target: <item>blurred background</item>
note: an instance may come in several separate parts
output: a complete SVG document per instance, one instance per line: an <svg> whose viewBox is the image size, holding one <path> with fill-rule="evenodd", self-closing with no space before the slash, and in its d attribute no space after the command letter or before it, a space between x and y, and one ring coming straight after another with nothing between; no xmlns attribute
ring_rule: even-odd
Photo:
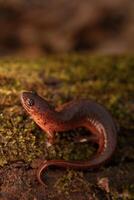
<svg viewBox="0 0 134 200"><path fill-rule="evenodd" d="M95 1L87 0L22 0L0 0L0 56L11 55L41 56L47 53L51 53L80 52L86 52L114 54L130 52L134 51L134 0L114 0L110 1L106 0Z"/></svg>

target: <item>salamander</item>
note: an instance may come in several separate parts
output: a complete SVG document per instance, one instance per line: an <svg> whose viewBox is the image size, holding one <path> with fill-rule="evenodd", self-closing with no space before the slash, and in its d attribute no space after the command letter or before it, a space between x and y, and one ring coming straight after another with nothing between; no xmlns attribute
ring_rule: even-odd
<svg viewBox="0 0 134 200"><path fill-rule="evenodd" d="M96 102L92 100L84 99L78 100L74 100L64 104L56 108L52 107L49 102L34 92L23 92L21 95L21 101L24 108L30 115L33 119L47 135L48 139L48 144L54 144L56 131L60 133L59 134L65 131L73 130L79 127L83 127L89 130L92 135L91 139L98 143L98 148L96 154L90 159L86 161L76 161L54 160L45 160L41 165L37 171L37 175L39 182L45 185L44 180L43 182L42 176L46 169L50 166L56 166L65 168L80 169L88 169L92 168L97 167L109 159L112 155L115 150L117 141L117 129L113 119L109 112L103 106Z"/></svg>

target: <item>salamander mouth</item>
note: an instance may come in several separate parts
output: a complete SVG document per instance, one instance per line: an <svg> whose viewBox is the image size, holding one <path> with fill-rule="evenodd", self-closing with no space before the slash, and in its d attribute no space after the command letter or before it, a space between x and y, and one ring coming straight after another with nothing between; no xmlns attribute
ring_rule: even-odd
<svg viewBox="0 0 134 200"><path fill-rule="evenodd" d="M20 96L21 102L23 106L27 111L28 107L26 104L26 103L29 98L29 94L31 93L27 92L22 92Z"/></svg>
<svg viewBox="0 0 134 200"><path fill-rule="evenodd" d="M22 92L20 96L21 101L23 105L24 105L27 98L25 97L27 96L26 93L28 92Z"/></svg>

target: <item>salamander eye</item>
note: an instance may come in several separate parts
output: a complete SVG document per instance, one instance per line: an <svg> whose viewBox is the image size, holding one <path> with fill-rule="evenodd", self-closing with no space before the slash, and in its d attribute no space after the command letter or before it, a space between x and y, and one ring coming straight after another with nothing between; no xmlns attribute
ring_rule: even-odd
<svg viewBox="0 0 134 200"><path fill-rule="evenodd" d="M27 105L31 107L32 106L34 105L34 100L32 99L27 99L26 104L27 102Z"/></svg>

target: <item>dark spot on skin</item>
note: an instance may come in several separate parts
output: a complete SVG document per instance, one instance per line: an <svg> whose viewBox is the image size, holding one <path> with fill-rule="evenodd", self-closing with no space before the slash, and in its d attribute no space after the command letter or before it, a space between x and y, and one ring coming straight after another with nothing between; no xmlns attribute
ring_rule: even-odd
<svg viewBox="0 0 134 200"><path fill-rule="evenodd" d="M27 105L31 107L32 106L34 105L34 100L32 99L27 99L26 104L27 102Z"/></svg>

